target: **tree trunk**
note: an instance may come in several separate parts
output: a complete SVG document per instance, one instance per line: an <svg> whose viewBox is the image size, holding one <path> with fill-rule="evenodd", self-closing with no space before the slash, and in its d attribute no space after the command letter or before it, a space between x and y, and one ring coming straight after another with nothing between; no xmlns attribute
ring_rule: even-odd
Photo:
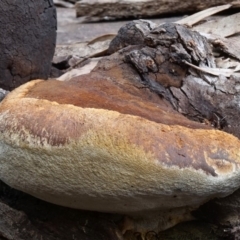
<svg viewBox="0 0 240 240"><path fill-rule="evenodd" d="M41 0L37 1L19 0L1 0L0 9L0 77L1 75L0 83L0 87L9 90L13 89L30 80L40 78L47 79L50 71L52 57L54 53L56 38L56 11L52 0Z"/></svg>

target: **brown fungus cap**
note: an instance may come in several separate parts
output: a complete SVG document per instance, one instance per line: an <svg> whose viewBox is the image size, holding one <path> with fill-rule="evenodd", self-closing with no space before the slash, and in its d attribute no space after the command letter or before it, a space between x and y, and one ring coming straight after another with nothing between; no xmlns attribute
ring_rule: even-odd
<svg viewBox="0 0 240 240"><path fill-rule="evenodd" d="M146 89L134 88L124 89L121 84L108 81L101 81L101 74L97 77L93 74L75 78L67 82L38 80L30 82L14 90L0 103L0 178L9 185L44 200L61 205L76 208L109 212L131 213L199 205L215 197L223 197L235 191L240 185L240 142L236 137L189 120L169 108L168 104Z"/></svg>

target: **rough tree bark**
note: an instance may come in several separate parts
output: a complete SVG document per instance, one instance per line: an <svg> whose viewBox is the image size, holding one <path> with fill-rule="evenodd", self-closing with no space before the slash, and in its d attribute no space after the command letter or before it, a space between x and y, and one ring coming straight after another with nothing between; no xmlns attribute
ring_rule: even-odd
<svg viewBox="0 0 240 240"><path fill-rule="evenodd" d="M239 91L239 75L232 75L228 77L220 74L216 76L196 70L185 63L190 63L196 66L205 67L216 68L215 60L213 56L213 50L224 51L221 41L211 41L211 43L204 37L198 33L178 24L167 23L156 28L145 21L134 21L120 29L119 33L109 46L109 54L129 45L129 40L132 36L132 41L141 44L131 48L126 55L126 61L132 64L141 76L144 84L154 91L158 93L170 102L174 109L193 120L204 123L233 134L240 138L240 126L238 122L240 117L239 101L240 96Z"/></svg>
<svg viewBox="0 0 240 240"><path fill-rule="evenodd" d="M0 77L1 75L0 83L0 87L5 89L10 90L30 80L40 78L47 79L50 70L52 57L54 53L56 38L56 11L52 0L31 1L23 0L2 0L0 6Z"/></svg>

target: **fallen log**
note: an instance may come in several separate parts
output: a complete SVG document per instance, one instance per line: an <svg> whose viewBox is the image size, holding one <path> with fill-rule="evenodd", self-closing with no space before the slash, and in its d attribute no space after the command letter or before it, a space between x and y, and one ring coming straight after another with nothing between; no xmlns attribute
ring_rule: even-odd
<svg viewBox="0 0 240 240"><path fill-rule="evenodd" d="M129 45L129 38L134 42L137 35L136 41L145 46L140 49L134 49L128 52L127 60L132 63L142 77L143 83L151 87L153 91L157 92L170 102L174 109L191 119L195 121L206 123L239 137L240 137L240 127L238 120L240 117L240 111L238 103L240 99L239 88L239 74L230 69L221 69L216 67L216 58L212 55L216 48L220 54L225 54L232 40L218 38L209 40L198 33L190 30L180 25L165 24L153 29L145 27L150 25L143 22L136 21L129 24L120 29L119 33L109 46L109 54ZM236 58L239 51L238 46L231 44L231 52L228 53L230 58L234 52ZM164 61L159 64L161 57ZM128 35L132 31L132 38ZM239 71L237 66L236 71ZM211 47L210 42L214 48Z"/></svg>
<svg viewBox="0 0 240 240"><path fill-rule="evenodd" d="M185 14L188 12L192 12L202 10L214 6L230 3L233 1L229 0L223 0L203 1L199 0L195 1L185 1L173 0L175 1L167 0L158 1L150 0L141 0L137 1L133 0L126 0L122 1L116 0L83 0L76 3L76 11L77 17L86 17L86 20L107 20L111 19L132 18L144 18L163 15L164 14L172 14L181 13Z"/></svg>

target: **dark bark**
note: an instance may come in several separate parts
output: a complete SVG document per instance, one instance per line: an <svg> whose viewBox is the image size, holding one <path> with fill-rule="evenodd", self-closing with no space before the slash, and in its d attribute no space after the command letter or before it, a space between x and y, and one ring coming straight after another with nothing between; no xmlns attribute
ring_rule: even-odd
<svg viewBox="0 0 240 240"><path fill-rule="evenodd" d="M2 0L0 6L0 77L1 75L0 83L0 87L5 89L10 90L30 80L40 78L47 79L50 71L52 57L54 53L56 38L56 11L52 0L29 1L25 0Z"/></svg>
<svg viewBox="0 0 240 240"><path fill-rule="evenodd" d="M239 103L240 98L239 89L239 77L233 75L229 77L222 75L216 76L193 69L186 64L187 62L199 67L208 67L212 68L216 67L213 55L213 48L207 39L196 32L194 32L180 25L168 23L154 29L148 24L147 28L145 24L140 21L135 21L134 26L131 22L131 29L134 29L132 36L141 35L140 41L140 45L135 46L135 49L131 48L126 54L126 60L134 66L137 70L142 79L142 84L148 87L162 96L172 104L173 108L192 120L211 125L216 128L231 133L240 138L240 127L238 120L240 116ZM127 47L129 40L129 24L119 30L118 36L112 42L109 49L111 53L118 50L122 46ZM221 51L226 55L226 50L223 45ZM234 46L232 46L232 51L234 51Z"/></svg>
<svg viewBox="0 0 240 240"><path fill-rule="evenodd" d="M121 216L117 216L110 214L104 214L71 209L58 206L45 202L13 189L9 187L0 181L0 239L9 240L64 240L68 239L79 240L91 240L95 239L102 240L122 240L119 236L119 231L115 222L118 222L121 218Z"/></svg>

